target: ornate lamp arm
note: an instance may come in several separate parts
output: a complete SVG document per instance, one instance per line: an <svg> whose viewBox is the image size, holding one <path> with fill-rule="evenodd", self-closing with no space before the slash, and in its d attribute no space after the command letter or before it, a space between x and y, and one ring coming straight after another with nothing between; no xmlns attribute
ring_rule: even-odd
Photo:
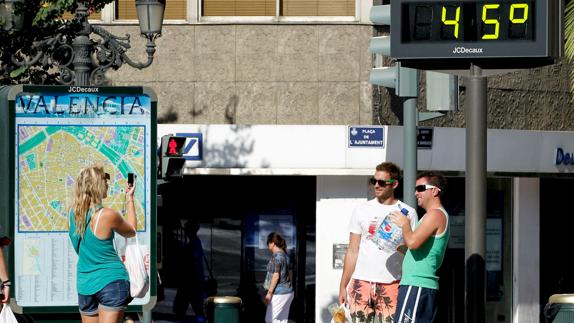
<svg viewBox="0 0 574 323"><path fill-rule="evenodd" d="M128 57L126 53L122 53L122 57L127 64L135 68L142 69L147 67L151 65L152 64L155 51L155 42L149 36L146 44L147 62L143 63L138 63L134 62Z"/></svg>
<svg viewBox="0 0 574 323"><path fill-rule="evenodd" d="M142 69L150 66L153 62L153 58L155 51L155 39L157 36L152 36L146 37L148 40L146 44L147 60L145 63L134 62L127 54L127 50L131 48L130 41L130 35L126 34L126 37L120 37L112 34L100 27L96 26L92 26L92 32L96 34L102 38L102 41L95 44L98 60L105 57L104 61L112 57L114 64L108 67L119 68L124 62L135 68Z"/></svg>
<svg viewBox="0 0 574 323"><path fill-rule="evenodd" d="M32 58L28 59L25 54L19 55L17 53L11 57L12 63L18 66L29 66L37 64L42 58L42 64L47 65L52 63L58 66L67 65L71 64L71 59L65 62L54 59L53 55L56 53L61 53L66 50L72 51L71 47L66 43L62 34L58 34L54 36L40 41L35 41L32 45L32 50L36 52Z"/></svg>

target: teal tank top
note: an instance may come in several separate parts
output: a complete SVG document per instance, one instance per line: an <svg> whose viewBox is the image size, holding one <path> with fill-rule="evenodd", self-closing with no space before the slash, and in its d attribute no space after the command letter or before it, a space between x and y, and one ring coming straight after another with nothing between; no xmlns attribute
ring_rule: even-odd
<svg viewBox="0 0 574 323"><path fill-rule="evenodd" d="M128 274L113 245L113 239L115 234L112 230L112 236L107 239L100 239L95 236L88 224L85 231L84 237L80 240L80 236L75 234L76 229L73 210L70 210L70 225L69 236L76 252L79 256L77 266L77 290L80 295L93 295L110 283L117 280L129 280ZM90 223L93 213L91 209L87 212L87 218L86 223Z"/></svg>
<svg viewBox="0 0 574 323"><path fill-rule="evenodd" d="M447 219L445 231L441 235L432 236L420 247L414 250L408 249L403 262L402 269L402 277L399 285L405 285L414 286L438 290L439 289L438 276L436 276L436 272L443 262L444 257L448 243L450 232L448 214L443 208L439 208ZM417 225L420 224L423 219L420 219Z"/></svg>

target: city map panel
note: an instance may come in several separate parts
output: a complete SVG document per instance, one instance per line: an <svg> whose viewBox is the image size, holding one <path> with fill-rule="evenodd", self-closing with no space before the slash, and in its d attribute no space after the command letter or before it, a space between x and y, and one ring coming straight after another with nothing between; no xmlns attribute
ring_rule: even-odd
<svg viewBox="0 0 574 323"><path fill-rule="evenodd" d="M29 231L51 232L58 231L67 231L68 210L72 202L75 178L82 167L94 163L100 163L111 176L110 187L104 206L119 210L125 209L125 189L127 185L127 173L134 173L143 188L144 168L144 138L145 134L143 126L70 126L48 125L19 125L18 132L19 205L18 230L22 232ZM143 190L136 190L136 213L138 217L138 230L143 230L145 225L144 198Z"/></svg>

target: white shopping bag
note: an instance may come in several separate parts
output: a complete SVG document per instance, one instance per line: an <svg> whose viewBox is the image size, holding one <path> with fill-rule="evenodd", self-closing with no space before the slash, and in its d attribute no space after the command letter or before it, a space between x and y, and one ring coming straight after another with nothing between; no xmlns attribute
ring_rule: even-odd
<svg viewBox="0 0 574 323"><path fill-rule="evenodd" d="M344 304L339 304L335 303L330 305L329 305L328 309L333 318L330 322L331 323L351 323L352 321L349 308Z"/></svg>
<svg viewBox="0 0 574 323"><path fill-rule="evenodd" d="M143 298L146 294L148 290L150 281L148 272L146 268L144 259L145 255L145 250L138 244L137 233L130 243L126 237L125 246L125 259L124 264L129 275L130 287L130 295L135 298Z"/></svg>
<svg viewBox="0 0 574 323"><path fill-rule="evenodd" d="M8 304L4 304L2 309L0 313L0 323L18 323L18 322L9 305Z"/></svg>

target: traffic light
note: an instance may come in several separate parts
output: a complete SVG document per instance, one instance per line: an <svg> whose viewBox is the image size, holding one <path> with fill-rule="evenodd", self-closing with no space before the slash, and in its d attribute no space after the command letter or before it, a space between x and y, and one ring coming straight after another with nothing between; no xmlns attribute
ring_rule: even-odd
<svg viewBox="0 0 574 323"><path fill-rule="evenodd" d="M161 160L160 165L161 173L161 177L165 179L176 177L183 177L183 168L186 160L183 156L186 138L170 135L164 135L161 140Z"/></svg>
<svg viewBox="0 0 574 323"><path fill-rule="evenodd" d="M399 62L392 66L378 67L372 69L370 75L370 83L373 84L395 89L395 95L402 97L417 97L419 91L418 82L419 70L401 67ZM371 8L370 15L370 20L376 25L391 25L391 4L385 5L376 5ZM391 40L390 35L386 36L372 37L369 48L370 52L386 56L392 56Z"/></svg>

